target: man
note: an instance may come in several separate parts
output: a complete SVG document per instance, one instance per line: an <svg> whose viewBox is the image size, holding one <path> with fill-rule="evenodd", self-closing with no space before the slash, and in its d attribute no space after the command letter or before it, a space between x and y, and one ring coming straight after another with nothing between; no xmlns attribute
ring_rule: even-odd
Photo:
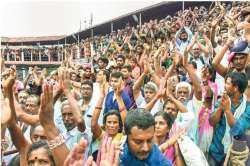
<svg viewBox="0 0 250 166"><path fill-rule="evenodd" d="M25 108L26 101L28 97L28 93L25 91L23 90L19 92L18 95L18 101L19 103L22 107L22 109L26 109Z"/></svg>
<svg viewBox="0 0 250 166"><path fill-rule="evenodd" d="M155 131L154 126L155 122L154 121L154 117L147 111L138 109L128 112L128 113L126 117L125 124L125 132L127 136L127 139L125 144L124 145L123 153L121 153L120 160L120 166L143 166L147 165L154 166L170 166L172 165L161 153L158 147L153 143L154 131Z"/></svg>
<svg viewBox="0 0 250 166"><path fill-rule="evenodd" d="M228 58L229 63L229 67L226 67L221 64L221 61L224 55L234 41L233 39L228 39L228 40L223 47L220 52L218 52L213 60L213 66L219 74L223 76L224 78L227 74L227 73L231 71L244 72L245 66L246 68L248 58L250 53L250 50L246 41L241 41L235 44L230 50L230 54Z"/></svg>
<svg viewBox="0 0 250 166"><path fill-rule="evenodd" d="M123 65L124 67L125 61L125 57L124 56L120 54L120 55L117 56L116 63L118 71L120 71L122 67Z"/></svg>
<svg viewBox="0 0 250 166"><path fill-rule="evenodd" d="M83 137L87 140L89 141L88 135L84 132L85 130L85 126L83 126L84 120L83 120L80 122L77 121L75 115L74 111L71 106L69 102L67 100L62 103L61 111L62 115L62 119L64 126L66 129L67 130L63 132L64 139L65 137L65 142L67 146L70 150L72 149L75 143L79 143L80 139ZM82 117L79 118L83 119Z"/></svg>
<svg viewBox="0 0 250 166"><path fill-rule="evenodd" d="M243 135L250 126L249 120L250 116L250 105L243 94L248 85L247 79L244 73L233 72L228 74L225 78L225 91L221 99L216 103L215 108L211 115L209 119L210 124L214 127L214 132L212 142L209 151L209 158L208 160L211 166L215 166L223 164L226 153L231 142L232 137L237 137Z"/></svg>
<svg viewBox="0 0 250 166"><path fill-rule="evenodd" d="M132 103L131 106L131 108L136 108L136 105L133 94L133 89L134 81L131 77L131 75L132 69L130 65L124 65L123 67L122 65L121 71L123 75L125 81L124 90L126 91L130 98Z"/></svg>
<svg viewBox="0 0 250 166"><path fill-rule="evenodd" d="M192 37L192 33L188 27L184 27L182 28L176 32L176 37L175 35L176 41L175 40L177 48L180 52L184 52L184 50L188 45L189 44L190 44Z"/></svg>
<svg viewBox="0 0 250 166"><path fill-rule="evenodd" d="M81 89L81 95L82 99L80 101L80 106L82 115L84 119L85 124L88 135L91 135L91 121L94 109L96 105L97 101L98 100L95 100L93 93L93 82L89 80L86 80L82 82ZM98 71L101 72L101 71L102 70Z"/></svg>
<svg viewBox="0 0 250 166"><path fill-rule="evenodd" d="M38 114L38 113L40 102L39 96L35 95L31 95L27 98L25 106L25 112L26 112L33 115Z"/></svg>
<svg viewBox="0 0 250 166"><path fill-rule="evenodd" d="M101 69L106 69L108 65L109 61L106 57L101 57L99 58L97 64L98 62L98 66L97 71Z"/></svg>
<svg viewBox="0 0 250 166"><path fill-rule="evenodd" d="M110 84L113 89L113 90L108 93L106 97L105 102L104 114L108 112L108 111L113 109L118 110L119 110L118 104L115 97L114 93L118 87L118 86L122 85L122 88L121 87L119 88L123 89L121 92L121 96L125 105L126 108L123 109L129 110L131 106L131 101L128 94L126 93L124 89L123 90L124 81L123 74L120 72L113 72L110 77Z"/></svg>

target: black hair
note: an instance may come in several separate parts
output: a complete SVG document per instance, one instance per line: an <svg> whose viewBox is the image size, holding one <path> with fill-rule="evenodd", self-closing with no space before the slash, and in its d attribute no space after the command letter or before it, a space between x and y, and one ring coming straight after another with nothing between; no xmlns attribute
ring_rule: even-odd
<svg viewBox="0 0 250 166"><path fill-rule="evenodd" d="M132 68L131 65L127 64L123 65L122 68L123 70L124 68L128 70L130 72L132 72Z"/></svg>
<svg viewBox="0 0 250 166"><path fill-rule="evenodd" d="M124 63L125 61L125 56L124 56L121 54L120 53L117 57L117 60L119 58L123 59Z"/></svg>
<svg viewBox="0 0 250 166"><path fill-rule="evenodd" d="M169 129L171 129L173 122L174 122L172 118L167 112L163 111L161 111L157 112L154 116L155 117L160 116L164 119L167 124Z"/></svg>
<svg viewBox="0 0 250 166"><path fill-rule="evenodd" d="M247 87L248 83L247 78L245 74L240 72L231 72L227 74L225 78L226 81L228 79L226 78L231 78L231 81L234 86L237 86L240 93L244 93L244 92Z"/></svg>
<svg viewBox="0 0 250 166"><path fill-rule="evenodd" d="M45 142L47 141L41 140L40 141L33 143L28 150L27 155L27 161L29 157L33 151L38 149L40 148L44 148L47 152L50 159L52 163L52 166L56 166L55 163L51 150L49 148L47 143Z"/></svg>
<svg viewBox="0 0 250 166"><path fill-rule="evenodd" d="M131 129L134 127L138 127L136 128L141 129L143 130L147 129L151 127L154 127L155 123L154 118L149 112L144 109L137 108L137 109L129 111L127 114L125 121L125 134L127 135L131 134Z"/></svg>
<svg viewBox="0 0 250 166"><path fill-rule="evenodd" d="M104 57L101 57L97 60L99 61L100 59L103 63L108 64L109 62L108 58Z"/></svg>
<svg viewBox="0 0 250 166"><path fill-rule="evenodd" d="M117 71L118 72L114 71L116 72L112 72L110 77L116 78L119 79L117 78L122 78L123 80L123 74L121 72Z"/></svg>
<svg viewBox="0 0 250 166"><path fill-rule="evenodd" d="M109 81L110 76L110 72L109 71L105 69L102 69L98 71L99 73L101 70L106 77L106 80Z"/></svg>
<svg viewBox="0 0 250 166"><path fill-rule="evenodd" d="M90 86L93 91L93 82L90 80L85 80L81 83L81 87L82 85L86 85Z"/></svg>
<svg viewBox="0 0 250 166"><path fill-rule="evenodd" d="M168 99L164 102L163 107L163 111L168 103L173 103L173 104L175 103L171 101L173 100Z"/></svg>
<svg viewBox="0 0 250 166"><path fill-rule="evenodd" d="M118 132L122 132L123 128L123 124L120 114L117 110L109 110L108 112L104 114L103 120L103 124L105 125L107 120L107 117L112 115L116 115L118 118L119 124L119 128Z"/></svg>

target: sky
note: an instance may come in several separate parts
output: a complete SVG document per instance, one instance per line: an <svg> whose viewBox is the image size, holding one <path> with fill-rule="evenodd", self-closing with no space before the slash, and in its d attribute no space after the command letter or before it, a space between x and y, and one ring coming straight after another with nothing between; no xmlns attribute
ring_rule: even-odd
<svg viewBox="0 0 250 166"><path fill-rule="evenodd" d="M28 37L41 36L64 35L68 35L79 31L81 21L81 29L83 30L85 28L84 19L89 23L91 13L93 13L93 25L101 23L130 12L161 2L157 0L134 0L136 1L130 0L65 0L0 0L0 37Z"/></svg>

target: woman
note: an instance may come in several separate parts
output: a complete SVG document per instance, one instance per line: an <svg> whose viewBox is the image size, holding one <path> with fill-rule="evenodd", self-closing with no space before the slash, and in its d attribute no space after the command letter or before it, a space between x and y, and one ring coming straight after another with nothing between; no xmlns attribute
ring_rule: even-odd
<svg viewBox="0 0 250 166"><path fill-rule="evenodd" d="M27 160L28 166L40 165L47 166L55 166L54 157L53 159L52 153L47 144L44 140L40 141L39 141L32 144L28 150L27 155Z"/></svg>
<svg viewBox="0 0 250 166"><path fill-rule="evenodd" d="M157 112L154 116L155 120L155 125L154 142L155 144L160 145L167 139L168 139L168 134L172 126L173 122L172 118L171 117L168 113L163 111L161 111Z"/></svg>
<svg viewBox="0 0 250 166"><path fill-rule="evenodd" d="M123 126L123 120L125 119L126 113L126 108L124 103L120 95L118 95L118 92L115 92L116 96L117 104L118 102L119 111L117 110L110 110L104 115L103 122L104 126L103 127L98 124L98 120L101 112L104 99L107 93L107 89L108 89L107 83L103 83L102 87L101 85L101 90L100 97L94 111L93 116L91 122L91 130L93 134L93 141L91 145L91 151L93 158L99 160L99 156L97 159L98 150L103 138L105 135L112 138L113 143L117 145L120 145L121 141L125 140L125 136L122 134ZM116 88L119 89L121 88Z"/></svg>
<svg viewBox="0 0 250 166"><path fill-rule="evenodd" d="M212 140L213 134L213 128L209 123L209 114L213 111L214 105L217 100L218 92L218 85L214 82L215 78L213 73L213 68L209 66L204 66L202 70L202 72L201 76L203 85L202 88L202 96L203 102L201 107L199 111L198 120L199 120L198 137L198 145L205 155L206 157L209 150L209 147Z"/></svg>

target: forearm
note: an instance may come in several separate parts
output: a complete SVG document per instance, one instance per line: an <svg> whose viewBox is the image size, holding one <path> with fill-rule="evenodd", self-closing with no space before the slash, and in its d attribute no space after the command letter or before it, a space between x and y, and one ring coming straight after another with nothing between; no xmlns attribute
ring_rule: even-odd
<svg viewBox="0 0 250 166"><path fill-rule="evenodd" d="M67 147L65 143L62 144L58 146L53 149L52 148L52 153L54 160L56 164L56 165L61 166L63 165L64 161L67 157L69 153L69 149ZM52 125L49 125L45 127L44 126L46 137L47 135L47 140L49 141L54 140L58 135L59 137L60 132L59 131L54 124L50 124Z"/></svg>
<svg viewBox="0 0 250 166"><path fill-rule="evenodd" d="M53 104L55 104L62 94L62 90L58 90L54 92L53 93Z"/></svg>
<svg viewBox="0 0 250 166"><path fill-rule="evenodd" d="M227 121L230 127L233 127L236 122L234 117L231 111L229 110L231 109L224 111L227 118Z"/></svg>
<svg viewBox="0 0 250 166"><path fill-rule="evenodd" d="M147 111L151 111L155 104L159 99L159 97L157 94L150 102L146 104L145 109Z"/></svg>
<svg viewBox="0 0 250 166"><path fill-rule="evenodd" d="M93 134L93 138L98 138L101 134L102 131L101 128L98 123L98 120L101 112L104 99L104 95L102 95L101 97L100 95L98 102L94 111L93 114L91 121L91 130Z"/></svg>
<svg viewBox="0 0 250 166"><path fill-rule="evenodd" d="M24 81L24 89L26 89L26 87L31 75L29 74L28 74Z"/></svg>
<svg viewBox="0 0 250 166"><path fill-rule="evenodd" d="M227 72L227 68L226 68L220 64L221 61L224 55L228 49L228 45L226 43L218 53L217 53L212 62L213 66L220 75L225 76Z"/></svg>
<svg viewBox="0 0 250 166"><path fill-rule="evenodd" d="M140 90L140 89L142 86L144 81L144 77L147 75L143 72L140 76L135 83L133 87L133 91L135 99L139 94Z"/></svg>
<svg viewBox="0 0 250 166"><path fill-rule="evenodd" d="M11 139L13 143L19 152L22 151L24 151L27 147L28 145L29 147L29 144L23 135L22 131L19 126L18 127L16 123L11 123L11 125L10 123L8 127L11 137Z"/></svg>
<svg viewBox="0 0 250 166"><path fill-rule="evenodd" d="M151 76L153 81L157 86L158 87L160 87L161 81L160 77L156 74L158 73L153 72L152 74L151 72Z"/></svg>
<svg viewBox="0 0 250 166"><path fill-rule="evenodd" d="M210 40L212 44L212 45L214 48L218 45L217 44L215 41L215 37L216 31L215 27L212 27L210 36Z"/></svg>
<svg viewBox="0 0 250 166"><path fill-rule="evenodd" d="M173 101L173 102L181 113L184 113L188 111L186 107L178 100L173 97L170 97L170 100Z"/></svg>
<svg viewBox="0 0 250 166"><path fill-rule="evenodd" d="M80 107L78 104L78 103L75 99L71 94L70 91L66 91L68 92L65 92L65 94L69 102L70 106L72 110L73 115L78 127L81 130L79 131L84 131L85 129L85 124L83 119L82 116L81 112Z"/></svg>
<svg viewBox="0 0 250 166"><path fill-rule="evenodd" d="M202 91L200 81L196 74L196 73L191 66L192 65L189 65L185 67L186 71L187 71L189 76L191 80L193 85L194 85L194 89L195 97L199 100L203 99L202 98Z"/></svg>
<svg viewBox="0 0 250 166"><path fill-rule="evenodd" d="M126 111L127 113L126 107L121 96L119 96L115 99L117 99L117 101L120 113L123 124L124 124L126 116Z"/></svg>
<svg viewBox="0 0 250 166"><path fill-rule="evenodd" d="M39 123L39 115L31 115L24 112L22 112L18 117L19 120L27 124L32 126L38 123Z"/></svg>
<svg viewBox="0 0 250 166"><path fill-rule="evenodd" d="M161 71L160 58L156 58L155 57L154 62L155 73L159 76L161 75Z"/></svg>
<svg viewBox="0 0 250 166"><path fill-rule="evenodd" d="M211 117L209 119L210 126L211 124L214 128L218 122L219 122L221 118L222 112L223 111L222 108L219 107L217 111L211 115Z"/></svg>

